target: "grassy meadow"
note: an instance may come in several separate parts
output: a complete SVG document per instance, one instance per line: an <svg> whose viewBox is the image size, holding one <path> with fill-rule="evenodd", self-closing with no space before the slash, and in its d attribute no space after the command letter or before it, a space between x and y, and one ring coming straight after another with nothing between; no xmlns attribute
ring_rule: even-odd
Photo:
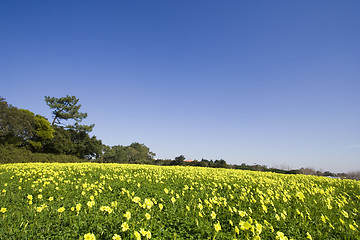
<svg viewBox="0 0 360 240"><path fill-rule="evenodd" d="M139 165L81 163L21 163L0 165L0 239L228 239L360 239L360 182L300 175L287 175L239 170L173 166L166 167Z"/></svg>

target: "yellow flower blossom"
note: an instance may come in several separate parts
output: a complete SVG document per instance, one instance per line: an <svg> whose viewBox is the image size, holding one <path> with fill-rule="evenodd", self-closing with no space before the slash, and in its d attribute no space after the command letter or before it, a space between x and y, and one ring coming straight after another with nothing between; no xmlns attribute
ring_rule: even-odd
<svg viewBox="0 0 360 240"><path fill-rule="evenodd" d="M114 237L113 235L112 240L121 240L122 239L118 234L114 234Z"/></svg>
<svg viewBox="0 0 360 240"><path fill-rule="evenodd" d="M151 239L152 235L150 231L147 231L146 233L146 237L147 239Z"/></svg>
<svg viewBox="0 0 360 240"><path fill-rule="evenodd" d="M357 230L352 224L349 224L349 228L354 231L358 231Z"/></svg>
<svg viewBox="0 0 360 240"><path fill-rule="evenodd" d="M65 209L66 208L62 207L57 210L60 214L61 213L65 211Z"/></svg>
<svg viewBox="0 0 360 240"><path fill-rule="evenodd" d="M79 203L77 204L76 205L76 210L79 212L81 208L81 204Z"/></svg>
<svg viewBox="0 0 360 240"><path fill-rule="evenodd" d="M129 226L127 222L123 222L125 223L122 223L121 227L123 232L125 232L129 230Z"/></svg>
<svg viewBox="0 0 360 240"><path fill-rule="evenodd" d="M131 214L128 210L125 214L122 215L128 220L130 220L131 216Z"/></svg>
<svg viewBox="0 0 360 240"><path fill-rule="evenodd" d="M134 235L136 240L141 240L141 235L138 231L134 231Z"/></svg>
<svg viewBox="0 0 360 240"><path fill-rule="evenodd" d="M161 204L158 205L160 210L161 212L163 208L163 204L159 203Z"/></svg>
<svg viewBox="0 0 360 240"><path fill-rule="evenodd" d="M240 232L238 227L236 225L234 229L236 234L240 234L238 233Z"/></svg>
<svg viewBox="0 0 360 240"><path fill-rule="evenodd" d="M94 234L92 233L88 233L84 235L84 240L96 240L96 238Z"/></svg>
<svg viewBox="0 0 360 240"><path fill-rule="evenodd" d="M239 215L242 217L246 216L247 215L246 212L242 211L239 211Z"/></svg>
<svg viewBox="0 0 360 240"><path fill-rule="evenodd" d="M276 237L277 240L288 240L288 238L283 234L285 233L283 233L279 231L278 230Z"/></svg>
<svg viewBox="0 0 360 240"><path fill-rule="evenodd" d="M147 231L146 231L142 228L140 229L140 233L142 236L146 236Z"/></svg>
<svg viewBox="0 0 360 240"><path fill-rule="evenodd" d="M87 204L88 207L90 208L94 206L95 205L95 201L88 201Z"/></svg>
<svg viewBox="0 0 360 240"><path fill-rule="evenodd" d="M244 222L245 221L240 221L239 225L240 225L241 230L247 230L251 228L252 226L248 221Z"/></svg>
<svg viewBox="0 0 360 240"><path fill-rule="evenodd" d="M214 228L216 232L219 232L221 230L221 226L219 222L219 220L215 225L214 223Z"/></svg>

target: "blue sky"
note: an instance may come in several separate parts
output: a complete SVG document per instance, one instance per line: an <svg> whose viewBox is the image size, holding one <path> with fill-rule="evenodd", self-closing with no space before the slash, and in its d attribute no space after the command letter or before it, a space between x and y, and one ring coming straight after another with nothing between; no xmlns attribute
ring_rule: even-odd
<svg viewBox="0 0 360 240"><path fill-rule="evenodd" d="M44 96L76 95L80 100L82 111L90 115L84 123L95 123L94 134L107 145L127 145L133 142L145 143L160 158L173 158L182 154L189 159L224 159L229 163L237 164L246 163L288 168L311 167L318 170L341 172L360 170L360 27L360 1L312 1L76 1L34 1L0 0L0 95L16 107L28 109L51 119L51 112L44 102Z"/></svg>

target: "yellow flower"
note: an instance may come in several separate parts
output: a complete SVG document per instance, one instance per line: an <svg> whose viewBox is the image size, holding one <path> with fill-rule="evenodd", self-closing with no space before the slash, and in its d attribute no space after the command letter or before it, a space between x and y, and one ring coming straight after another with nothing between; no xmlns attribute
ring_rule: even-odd
<svg viewBox="0 0 360 240"><path fill-rule="evenodd" d="M84 240L96 240L96 239L95 235L91 233L88 233L84 235Z"/></svg>
<svg viewBox="0 0 360 240"><path fill-rule="evenodd" d="M248 221L244 222L245 221L240 221L239 225L240 225L241 230L247 230L251 228L252 226Z"/></svg>
<svg viewBox="0 0 360 240"><path fill-rule="evenodd" d="M131 214L128 210L123 216L128 220L130 220L131 216Z"/></svg>
<svg viewBox="0 0 360 240"><path fill-rule="evenodd" d="M304 201L305 197L303 193L301 192L297 192L296 194L296 198L297 197L302 201Z"/></svg>
<svg viewBox="0 0 360 240"><path fill-rule="evenodd" d="M246 216L246 212L242 211L239 211L239 215L242 217Z"/></svg>
<svg viewBox="0 0 360 240"><path fill-rule="evenodd" d="M116 200L115 202L111 202L111 206L115 208L116 208L118 204Z"/></svg>
<svg viewBox="0 0 360 240"><path fill-rule="evenodd" d="M62 207L57 210L60 214L61 213L65 211L65 209L66 208Z"/></svg>
<svg viewBox="0 0 360 240"><path fill-rule="evenodd" d="M134 231L134 235L136 239L137 240L141 240L141 236L139 232L138 231Z"/></svg>
<svg viewBox="0 0 360 240"><path fill-rule="evenodd" d="M308 239L312 240L312 237L308 231L306 234Z"/></svg>
<svg viewBox="0 0 360 240"><path fill-rule="evenodd" d="M152 236L150 231L147 231L146 236L147 239L151 239L151 235Z"/></svg>
<svg viewBox="0 0 360 240"><path fill-rule="evenodd" d="M94 206L95 205L95 201L88 201L87 204L88 207L90 208Z"/></svg>
<svg viewBox="0 0 360 240"><path fill-rule="evenodd" d="M5 213L7 210L7 208L1 208L0 211L1 213Z"/></svg>
<svg viewBox="0 0 360 240"><path fill-rule="evenodd" d="M133 202L138 203L142 200L141 199L140 197L134 197L132 200Z"/></svg>
<svg viewBox="0 0 360 240"><path fill-rule="evenodd" d="M239 229L236 225L235 227L235 230L236 234L239 234Z"/></svg>
<svg viewBox="0 0 360 240"><path fill-rule="evenodd" d="M123 232L127 231L128 229L129 231L129 224L128 226L127 222L123 222L125 223L122 223L121 227Z"/></svg>
<svg viewBox="0 0 360 240"><path fill-rule="evenodd" d="M172 204L173 202L174 204L176 200L173 196L171 199Z"/></svg>
<svg viewBox="0 0 360 240"><path fill-rule="evenodd" d="M263 203L262 207L264 212L267 213L267 208Z"/></svg>
<svg viewBox="0 0 360 240"><path fill-rule="evenodd" d="M163 204L159 203L161 204L158 205L160 210L161 212L163 208Z"/></svg>
<svg viewBox="0 0 360 240"><path fill-rule="evenodd" d="M53 197L48 197L50 198L47 200L52 201L55 199Z"/></svg>
<svg viewBox="0 0 360 240"><path fill-rule="evenodd" d="M114 237L113 235L112 240L121 240L121 238L118 234L114 234Z"/></svg>
<svg viewBox="0 0 360 240"><path fill-rule="evenodd" d="M76 204L76 210L79 212L81 208L81 204L79 203L80 204Z"/></svg>
<svg viewBox="0 0 360 240"><path fill-rule="evenodd" d="M145 199L145 203L144 203L149 210L153 205L154 203L149 199Z"/></svg>
<svg viewBox="0 0 360 240"><path fill-rule="evenodd" d="M27 199L32 200L33 200L33 196L31 195L27 195Z"/></svg>
<svg viewBox="0 0 360 240"><path fill-rule="evenodd" d="M213 210L211 214L212 219L215 219L216 218L216 214Z"/></svg>
<svg viewBox="0 0 360 240"><path fill-rule="evenodd" d="M279 231L277 233L276 239L279 240L288 240L288 238L284 235L285 234Z"/></svg>
<svg viewBox="0 0 360 240"><path fill-rule="evenodd" d="M358 230L351 224L349 224L350 229L354 231Z"/></svg>
<svg viewBox="0 0 360 240"><path fill-rule="evenodd" d="M151 217L149 213L146 213L145 216L148 221Z"/></svg>
<svg viewBox="0 0 360 240"><path fill-rule="evenodd" d="M146 231L142 228L140 229L140 233L142 236L146 236L147 232L148 231Z"/></svg>
<svg viewBox="0 0 360 240"><path fill-rule="evenodd" d="M221 230L221 226L219 222L219 220L215 225L214 223L214 228L216 232L219 232Z"/></svg>

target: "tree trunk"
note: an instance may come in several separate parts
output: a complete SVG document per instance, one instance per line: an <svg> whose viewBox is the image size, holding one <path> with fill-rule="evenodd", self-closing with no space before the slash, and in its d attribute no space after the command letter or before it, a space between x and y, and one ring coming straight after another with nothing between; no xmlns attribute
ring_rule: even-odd
<svg viewBox="0 0 360 240"><path fill-rule="evenodd" d="M57 118L57 116L54 117L51 127L52 125L53 127Z"/></svg>

